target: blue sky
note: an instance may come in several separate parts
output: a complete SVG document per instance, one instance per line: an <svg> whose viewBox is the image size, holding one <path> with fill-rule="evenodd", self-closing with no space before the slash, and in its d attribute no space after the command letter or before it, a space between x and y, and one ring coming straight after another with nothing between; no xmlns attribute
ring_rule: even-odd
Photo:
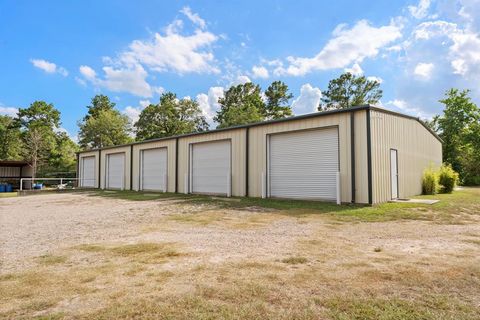
<svg viewBox="0 0 480 320"><path fill-rule="evenodd" d="M295 114L313 112L328 81L346 70L381 80L384 93L380 106L425 118L442 111L438 101L449 87L471 89L474 102L480 99L480 0L352 1L159 1L14 1L0 0L0 114L10 114L36 100L44 100L53 104L62 112L62 127L74 138L77 133L77 121L82 118L92 97L99 93L106 94L116 103L119 110L135 120L142 108L150 102L156 102L163 91L174 91L178 96L196 98L210 122L218 105L216 101L227 86L251 80L266 88L274 79L286 82L294 95L292 101Z"/></svg>

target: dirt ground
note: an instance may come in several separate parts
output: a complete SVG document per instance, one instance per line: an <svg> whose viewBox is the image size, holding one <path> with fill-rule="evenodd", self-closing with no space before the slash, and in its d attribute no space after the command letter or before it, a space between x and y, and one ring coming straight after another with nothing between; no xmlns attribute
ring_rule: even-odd
<svg viewBox="0 0 480 320"><path fill-rule="evenodd" d="M222 207L211 203L191 203L180 198L135 201L95 196L85 193L67 193L0 199L0 316L6 318L183 318L205 318L352 319L372 319L387 315L384 319L469 319L480 318L480 223L478 219L464 223L442 223L419 219L405 219L382 222L342 221L327 215L287 215L278 210L257 207L239 208Z"/></svg>

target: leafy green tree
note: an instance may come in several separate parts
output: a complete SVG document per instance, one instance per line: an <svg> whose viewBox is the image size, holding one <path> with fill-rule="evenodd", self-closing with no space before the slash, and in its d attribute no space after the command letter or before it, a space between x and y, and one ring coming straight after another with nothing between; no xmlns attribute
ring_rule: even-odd
<svg viewBox="0 0 480 320"><path fill-rule="evenodd" d="M134 125L136 129L136 140L145 140L195 132L199 132L208 130L208 125L197 102L186 98L179 100L174 93L168 92L161 95L159 104L151 104L144 109L141 113L138 120Z"/></svg>
<svg viewBox="0 0 480 320"><path fill-rule="evenodd" d="M289 100L294 96L288 92L288 86L284 82L280 81L274 81L267 89L265 92L266 99L265 112L265 116L267 120L274 119L278 119L288 117L293 115L292 109L289 104Z"/></svg>
<svg viewBox="0 0 480 320"><path fill-rule="evenodd" d="M55 173L62 172L71 172L75 171L76 163L76 152L79 151L78 145L70 138L66 132L57 132L55 138L56 142L56 146L54 150L50 153L48 164L48 170Z"/></svg>
<svg viewBox="0 0 480 320"><path fill-rule="evenodd" d="M378 103L384 93L380 88L380 83L375 80L369 80L364 76L357 76L347 72L343 74L338 78L329 81L328 90L322 92L321 103L317 110L321 111L335 109L342 109L367 104L374 104Z"/></svg>
<svg viewBox="0 0 480 320"><path fill-rule="evenodd" d="M103 95L99 94L101 95L95 95L91 100L91 105L87 106L88 112L87 110L87 114L84 118L84 120L88 120L91 117L97 117L102 110L105 111L114 110L116 104L113 102L111 102L108 96Z"/></svg>
<svg viewBox="0 0 480 320"><path fill-rule="evenodd" d="M469 90L450 89L445 93L445 98L439 101L444 105L443 115L434 117L434 125L443 141L443 158L446 163L450 164L455 171L459 172L461 180L465 183L470 184L480 184L480 171L479 167L480 159L480 109L471 100L469 96Z"/></svg>
<svg viewBox="0 0 480 320"><path fill-rule="evenodd" d="M218 102L221 106L213 120L218 123L218 128L223 128L231 126L258 122L264 120L267 113L265 104L262 100L260 87L250 82L231 87L225 92L224 97L219 99Z"/></svg>
<svg viewBox="0 0 480 320"><path fill-rule="evenodd" d="M33 177L35 177L38 171L47 164L50 157L56 146L55 131L60 127L60 112L54 108L53 104L49 104L43 101L35 101L27 108L20 108L17 114L16 121L21 131L21 136L23 143L23 158L31 163L33 171Z"/></svg>
<svg viewBox="0 0 480 320"><path fill-rule="evenodd" d="M118 111L113 109L102 109L89 117L78 123L79 129L79 141L81 149L97 148L128 143L132 140L129 134L131 131L129 118Z"/></svg>
<svg viewBox="0 0 480 320"><path fill-rule="evenodd" d="M15 120L11 117L6 115L0 115L0 160L20 160L22 147L23 142L21 138L21 133L19 128L16 124Z"/></svg>

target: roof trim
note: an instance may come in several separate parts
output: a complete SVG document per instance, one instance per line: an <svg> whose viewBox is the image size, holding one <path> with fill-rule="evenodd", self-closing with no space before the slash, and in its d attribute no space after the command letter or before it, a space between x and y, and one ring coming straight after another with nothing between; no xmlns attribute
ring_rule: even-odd
<svg viewBox="0 0 480 320"><path fill-rule="evenodd" d="M418 121L433 135L441 142L444 143L438 136L438 135L425 125L419 118L388 110L368 105L362 105L344 109L324 111L285 118L253 123L228 127L206 131L172 136L139 141L126 144L104 147L79 151L78 154L83 153L116 148L127 147L134 145L168 140L213 133L259 126L284 122L306 119L320 117L334 114L347 113L362 110L373 110L392 114L398 116Z"/></svg>

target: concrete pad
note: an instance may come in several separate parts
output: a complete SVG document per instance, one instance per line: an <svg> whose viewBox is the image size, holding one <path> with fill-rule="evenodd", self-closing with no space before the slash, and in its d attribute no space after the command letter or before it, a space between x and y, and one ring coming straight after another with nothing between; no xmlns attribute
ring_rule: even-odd
<svg viewBox="0 0 480 320"><path fill-rule="evenodd" d="M427 204L431 205L436 203L440 201L440 200L422 199L395 199L388 202L399 203L412 203Z"/></svg>

